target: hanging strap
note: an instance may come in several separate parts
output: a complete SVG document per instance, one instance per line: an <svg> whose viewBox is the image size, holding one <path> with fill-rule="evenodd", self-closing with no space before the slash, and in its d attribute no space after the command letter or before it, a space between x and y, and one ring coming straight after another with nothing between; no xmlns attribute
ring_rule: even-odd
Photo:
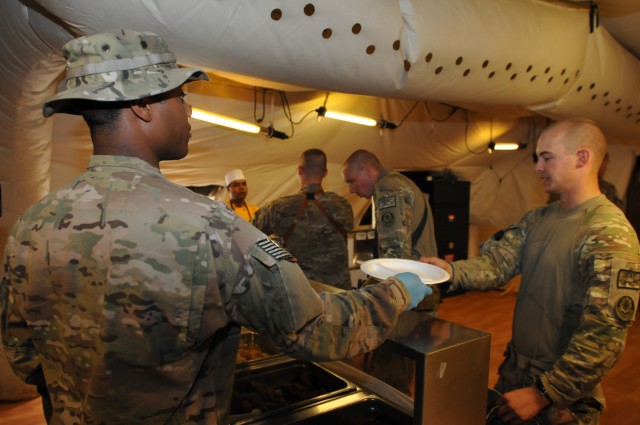
<svg viewBox="0 0 640 425"><path fill-rule="evenodd" d="M282 237L283 239L283 245L287 246L286 245L286 243L293 231L297 224L297 223L305 209L308 203L309 198L308 200L309 193L307 193L307 196L303 201L293 221Z"/></svg>
<svg viewBox="0 0 640 425"><path fill-rule="evenodd" d="M423 215L421 221L418 226L412 234L412 246L415 247L424 229L425 225L427 221L428 211L427 201L425 196L422 196L423 199L425 203L425 206Z"/></svg>
<svg viewBox="0 0 640 425"><path fill-rule="evenodd" d="M243 206L246 211L249 218L249 220L247 221L251 222L253 218L250 210L246 203L247 202L243 202ZM233 210L235 211L236 209L232 201L230 200L229 199L229 204L232 209Z"/></svg>
<svg viewBox="0 0 640 425"><path fill-rule="evenodd" d="M328 211L322 206L318 200L314 198L313 200L318 208L323 214L342 236L346 241L347 237L347 232L340 222L338 222L334 217L330 215Z"/></svg>
<svg viewBox="0 0 640 425"><path fill-rule="evenodd" d="M347 232L345 228L322 206L315 196L324 193L323 189L319 189L313 192L306 192L306 195L292 223L283 236L283 243L286 247L286 242L293 232L299 220L307 206L309 201L312 200L320 211L339 232L346 241L347 237Z"/></svg>

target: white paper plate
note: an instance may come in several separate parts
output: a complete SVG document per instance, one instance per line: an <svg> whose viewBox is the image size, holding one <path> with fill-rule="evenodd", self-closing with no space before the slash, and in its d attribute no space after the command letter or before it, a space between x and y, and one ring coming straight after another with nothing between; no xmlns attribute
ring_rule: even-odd
<svg viewBox="0 0 640 425"><path fill-rule="evenodd" d="M441 268L430 264L418 261L403 259L384 258L382 259L375 259L367 261L361 264L360 268L366 274L380 279L384 279L402 272L412 272L419 276L422 282L426 284L436 284L448 281L450 278L449 274Z"/></svg>

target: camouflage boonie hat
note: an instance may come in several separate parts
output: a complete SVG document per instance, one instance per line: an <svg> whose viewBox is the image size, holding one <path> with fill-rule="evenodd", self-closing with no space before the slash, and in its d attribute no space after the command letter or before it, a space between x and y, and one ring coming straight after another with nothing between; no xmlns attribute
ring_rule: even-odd
<svg viewBox="0 0 640 425"><path fill-rule="evenodd" d="M86 100L106 102L136 100L170 91L188 81L209 79L202 69L192 68L179 68L174 55L168 48L164 40L154 33L148 32L139 32L121 29L109 32L77 38L65 44L61 52L67 60L67 68L65 88L45 102L42 113L47 117L58 112L79 114L75 100Z"/></svg>

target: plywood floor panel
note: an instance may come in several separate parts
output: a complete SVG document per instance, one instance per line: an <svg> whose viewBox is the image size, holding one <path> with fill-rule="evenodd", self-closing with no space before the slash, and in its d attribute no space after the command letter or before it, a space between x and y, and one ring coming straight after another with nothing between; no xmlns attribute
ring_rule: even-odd
<svg viewBox="0 0 640 425"><path fill-rule="evenodd" d="M490 292L471 292L445 299L439 312L441 318L469 327L487 332L492 335L489 381L490 386L494 384L497 378L497 368L501 361L504 349L511 336L511 322L516 295L512 292L488 291ZM640 328L636 323L630 330L626 349L618 363L605 379L603 385L607 401L607 408L601 420L601 425L640 425ZM45 424L39 399L19 402L0 402L0 424L39 425Z"/></svg>

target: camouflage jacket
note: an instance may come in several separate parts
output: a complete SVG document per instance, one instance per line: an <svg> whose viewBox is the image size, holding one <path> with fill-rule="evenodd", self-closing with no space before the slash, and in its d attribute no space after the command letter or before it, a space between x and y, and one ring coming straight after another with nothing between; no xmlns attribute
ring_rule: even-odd
<svg viewBox="0 0 640 425"><path fill-rule="evenodd" d="M453 287L463 286L472 289L490 289L506 283L515 275L523 273L514 313L512 343L516 352L543 365L542 381L557 407L564 408L584 397L592 396L605 405L599 384L608 371L613 367L623 351L628 328L634 320L640 285L640 250L636 233L620 209L616 207L601 194L569 210L563 210L558 202L546 205L528 213L516 224L498 233L483 245L480 257L453 262Z"/></svg>
<svg viewBox="0 0 640 425"><path fill-rule="evenodd" d="M320 185L309 185L303 187L299 193L274 200L258 211L253 222L256 227L269 235L274 234L283 239L290 226L295 225L284 246L298 259L298 264L308 278L344 289L349 289L351 286L348 259L347 242L336 226L328 219L313 201L309 200L300 217L296 219L307 193L321 192L313 195L329 215L347 231L352 230L354 219L351 206L346 199L332 192L324 192Z"/></svg>
<svg viewBox="0 0 640 425"><path fill-rule="evenodd" d="M376 226L378 241L378 254L380 258L394 258L417 259L423 256L437 256L437 249L434 232L433 217L425 194L407 177L394 171L384 170L381 174L374 188L374 195ZM414 245L412 239L412 234L419 226L426 209L427 218L422 231Z"/></svg>
<svg viewBox="0 0 640 425"><path fill-rule="evenodd" d="M400 173L388 170L384 170L380 175L374 189L373 197L375 205L376 230L378 241L378 258L399 258L416 260L423 256L438 256L435 235L433 215L428 202L428 195L422 192L414 182ZM416 309L420 311L437 311L442 299L439 286L434 285L432 294L425 297ZM422 229L414 242L413 233L417 232L423 221Z"/></svg>
<svg viewBox="0 0 640 425"><path fill-rule="evenodd" d="M291 257L268 240L266 236L224 205L167 181L156 168L135 157L92 156L87 172L28 209L15 225L7 242L4 274L0 288L0 311L2 338L6 356L17 375L29 383L45 379L53 407L52 423L161 424L226 424L241 325L258 332L285 352L307 360L326 360L359 354L381 344L410 299L403 285L395 278L353 292L317 295Z"/></svg>

